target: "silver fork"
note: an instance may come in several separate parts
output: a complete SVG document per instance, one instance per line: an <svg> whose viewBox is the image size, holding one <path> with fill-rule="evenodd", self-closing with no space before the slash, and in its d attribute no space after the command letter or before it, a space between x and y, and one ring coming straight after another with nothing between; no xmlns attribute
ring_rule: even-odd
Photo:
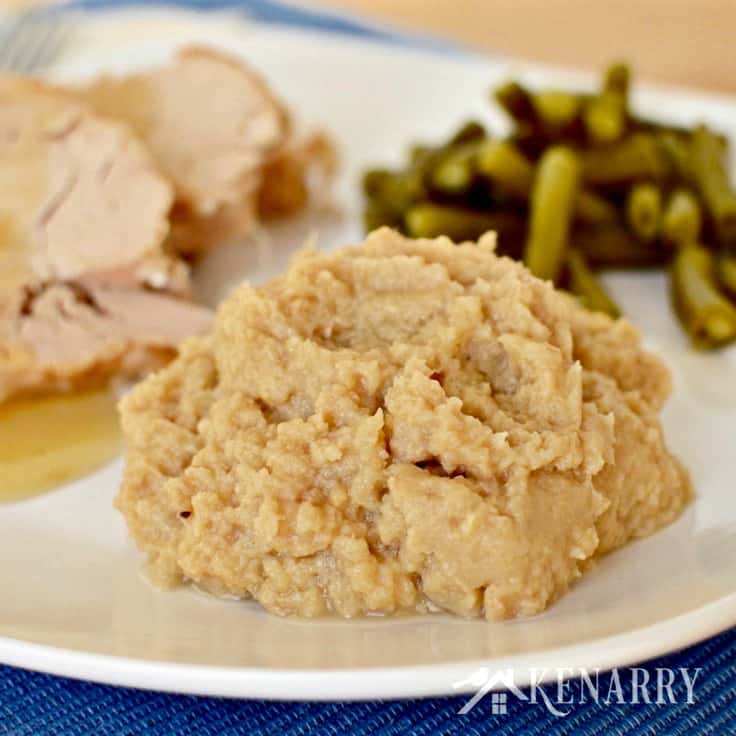
<svg viewBox="0 0 736 736"><path fill-rule="evenodd" d="M21 74L30 74L37 73L48 67L58 58L69 35L70 23L57 12L40 10L16 13L0 24L0 71Z"/></svg>

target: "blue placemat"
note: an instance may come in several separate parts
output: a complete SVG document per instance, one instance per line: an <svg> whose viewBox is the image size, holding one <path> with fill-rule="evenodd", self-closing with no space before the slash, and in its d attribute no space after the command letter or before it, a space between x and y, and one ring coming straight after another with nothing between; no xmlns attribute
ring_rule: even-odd
<svg viewBox="0 0 736 736"><path fill-rule="evenodd" d="M644 691L652 702L646 704L642 690L633 690L631 667L599 677L597 703L583 683L572 680L562 697L572 705L559 702L556 684L536 691L534 703L529 702L530 692L486 694L465 716L458 713L468 701L467 697L358 703L297 703L232 700L171 695L97 685L0 666L0 736L247 736L366 735L441 734L445 735L578 734L586 736L632 734L666 734L672 736L695 734L736 734L736 628L699 645L644 664L636 673L638 683L647 682ZM691 702L682 672L683 668L693 680ZM672 680L671 688L657 688L658 677L663 685ZM552 713L548 703L566 716Z"/></svg>
<svg viewBox="0 0 736 736"><path fill-rule="evenodd" d="M225 736L229 734L296 736L311 734L337 734L399 736L403 734L467 734L479 736L489 734L582 734L589 736L601 734L736 734L736 628L700 644L635 668L626 668L600 676L593 689L581 680L572 680L561 692L555 684L538 689L485 695L466 715L458 713L469 702L467 697L383 702L314 704L233 700L171 695L97 685L0 666L0 736ZM444 50L453 46L434 39L405 35L320 10L268 0L178 0L177 5L194 9L241 9L256 20L355 35L382 42L421 44ZM124 0L73 0L69 5L86 9L100 9L133 4ZM161 5L154 0L139 0L138 5Z"/></svg>

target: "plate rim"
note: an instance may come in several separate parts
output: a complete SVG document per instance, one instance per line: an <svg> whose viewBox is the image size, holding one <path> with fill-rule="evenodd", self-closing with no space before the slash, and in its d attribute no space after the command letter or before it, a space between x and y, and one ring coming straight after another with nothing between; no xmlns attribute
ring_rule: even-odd
<svg viewBox="0 0 736 736"><path fill-rule="evenodd" d="M473 691L471 684L453 688L452 683L465 679L477 668L514 669L516 686L529 685L529 663L533 658L535 667L558 668L564 666L572 675L584 669L604 671L648 660L700 642L736 624L736 595L735 591L674 617L615 635L533 652L480 659L388 667L332 668L328 669L205 665L136 658L61 647L0 635L0 663L60 676L103 684L193 695L304 701L348 701L458 695ZM434 49L396 44L384 49L388 53L444 58L449 63L476 63L493 62L518 66L530 74L573 74L582 78L590 77L588 73L506 56L481 54L471 49L458 48L459 54L450 54ZM643 94L686 95L708 105L736 109L733 98L723 93L646 82L640 86ZM376 48L376 41L332 34L321 29L305 29L268 26L265 32L323 39L338 44L351 44L359 48ZM553 670L538 682L555 678ZM130 12L129 7L104 12Z"/></svg>
<svg viewBox="0 0 736 736"><path fill-rule="evenodd" d="M599 637L581 643L529 653L457 662L386 667L316 669L310 668L277 668L201 665L139 659L58 647L0 636L0 662L7 665L93 683L188 695L312 702L355 701L460 695L475 691L469 683L456 686L479 668L514 671L514 686L523 687L555 680L559 671L564 670L566 678L578 676L582 672L607 671L645 661L688 647L724 631L736 623L736 596L735 592L722 598L670 619L609 637ZM501 689L505 684L496 682L491 689Z"/></svg>

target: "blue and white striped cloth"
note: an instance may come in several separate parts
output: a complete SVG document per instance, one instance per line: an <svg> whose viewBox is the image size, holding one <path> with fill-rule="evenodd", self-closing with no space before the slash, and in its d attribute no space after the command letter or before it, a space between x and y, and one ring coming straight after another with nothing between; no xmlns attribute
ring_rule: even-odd
<svg viewBox="0 0 736 736"><path fill-rule="evenodd" d="M172 0L168 5L174 5L178 8L196 11L210 11L221 10L240 11L256 22L309 29L313 29L403 45L417 45L435 48L436 50L458 48L455 44L441 39L395 31L382 27L362 22L347 15L328 12L301 4L293 4L276 0ZM101 10L135 6L142 7L161 7L167 0L67 0L63 6L88 10Z"/></svg>

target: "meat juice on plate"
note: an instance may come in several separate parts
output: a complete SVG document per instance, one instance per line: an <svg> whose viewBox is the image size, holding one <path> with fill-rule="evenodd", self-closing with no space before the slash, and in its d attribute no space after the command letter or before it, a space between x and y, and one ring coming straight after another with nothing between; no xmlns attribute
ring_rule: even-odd
<svg viewBox="0 0 736 736"><path fill-rule="evenodd" d="M15 501L42 493L92 472L110 461L119 453L121 446L120 428L116 410L116 397L107 389L60 395L17 399L0 405L0 503Z"/></svg>

